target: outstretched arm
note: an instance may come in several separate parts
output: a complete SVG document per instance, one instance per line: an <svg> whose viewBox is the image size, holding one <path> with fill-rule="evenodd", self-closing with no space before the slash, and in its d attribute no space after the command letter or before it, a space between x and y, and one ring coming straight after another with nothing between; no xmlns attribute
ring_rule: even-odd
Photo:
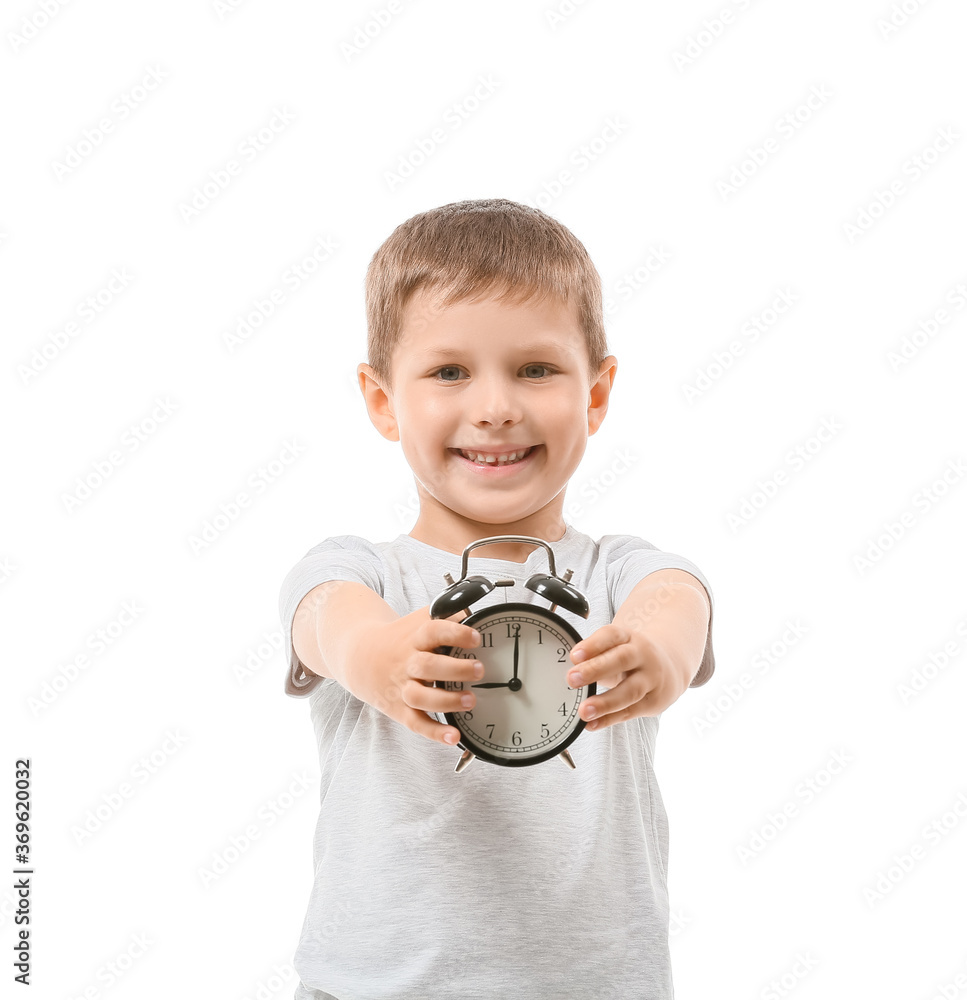
<svg viewBox="0 0 967 1000"><path fill-rule="evenodd" d="M658 715L677 700L686 690L702 662L710 616L710 605L704 586L695 576L683 570L667 569L653 572L639 581L615 615L612 623L601 627L574 647L570 656L575 666L567 675L572 688L596 681L608 687L609 691L586 700L579 714L588 722L588 729L600 729L634 717Z"/></svg>
<svg viewBox="0 0 967 1000"><path fill-rule="evenodd" d="M483 667L475 669L475 661L434 652L439 646L458 645L469 649L482 641L475 629L452 619L464 616L461 611L447 619L430 619L428 605L401 617L376 593L359 582L334 580L319 585L305 595L296 610L292 631L294 651L308 671L331 678L352 694L419 735L453 745L461 737L457 728L433 720L427 712L456 712L472 708L477 698L473 692L461 690L449 691L432 686L434 680L470 682L483 676Z"/></svg>

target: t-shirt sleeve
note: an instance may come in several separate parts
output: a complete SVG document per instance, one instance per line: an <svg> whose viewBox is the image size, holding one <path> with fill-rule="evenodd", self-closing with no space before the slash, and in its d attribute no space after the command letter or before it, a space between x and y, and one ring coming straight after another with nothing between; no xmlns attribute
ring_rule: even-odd
<svg viewBox="0 0 967 1000"><path fill-rule="evenodd" d="M324 678L307 672L295 652L292 640L292 630L295 613L303 597L316 586L329 580L344 580L362 583L383 597L382 562L379 550L374 544L359 536L345 535L330 538L312 548L286 575L280 591L279 612L289 661L285 679L285 693L293 697L307 697Z"/></svg>
<svg viewBox="0 0 967 1000"><path fill-rule="evenodd" d="M705 576L696 564L682 556L660 550L651 543L635 536L604 536L600 543L601 553L607 561L607 578L613 610L618 610L641 579L653 572L664 569L682 569L694 575L702 584L708 596L710 607L709 625L702 662L690 685L696 687L706 683L712 676L715 666L712 639L712 623L714 612L714 600L711 587Z"/></svg>

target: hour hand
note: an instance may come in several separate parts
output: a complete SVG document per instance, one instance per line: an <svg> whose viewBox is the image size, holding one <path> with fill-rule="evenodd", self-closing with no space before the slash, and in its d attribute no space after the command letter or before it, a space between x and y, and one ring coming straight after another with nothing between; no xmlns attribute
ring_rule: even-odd
<svg viewBox="0 0 967 1000"><path fill-rule="evenodd" d="M511 682L484 682L486 683L472 684L471 687L476 688L494 688L509 687Z"/></svg>

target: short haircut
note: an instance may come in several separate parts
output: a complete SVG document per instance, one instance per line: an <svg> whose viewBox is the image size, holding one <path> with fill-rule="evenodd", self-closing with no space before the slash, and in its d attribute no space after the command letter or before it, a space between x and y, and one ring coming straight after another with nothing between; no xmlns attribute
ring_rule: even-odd
<svg viewBox="0 0 967 1000"><path fill-rule="evenodd" d="M458 201L414 215L396 228L371 258L365 280L369 364L381 380L391 386L390 360L400 337L405 307L414 293L421 289L441 295L441 307L492 294L501 301L517 303L553 296L566 304L574 302L588 349L590 383L596 376L601 362L608 354L603 314L600 277L583 244L564 225L538 209L501 198Z"/></svg>

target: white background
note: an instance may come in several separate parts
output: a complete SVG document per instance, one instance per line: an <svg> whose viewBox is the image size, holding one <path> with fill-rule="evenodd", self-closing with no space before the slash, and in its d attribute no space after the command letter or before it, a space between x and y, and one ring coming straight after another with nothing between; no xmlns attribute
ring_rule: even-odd
<svg viewBox="0 0 967 1000"><path fill-rule="evenodd" d="M291 960L308 898L319 773L307 704L284 697L277 600L283 575L313 544L336 533L388 540L413 525L415 492L401 453L369 425L353 371L365 357L364 268L380 243L412 213L462 198L505 196L547 209L583 240L603 277L610 347L620 360L610 411L568 493L583 504L570 523L593 536L629 531L697 562L714 586L716 675L664 714L656 766L670 820L673 969L678 1000L777 996L919 998L967 996L965 655L965 348L967 83L964 6L953 0L635 4L402 0L378 26L374 3L144 3L16 1L2 11L2 455L3 793L11 801L15 758L31 757L33 782L32 995L46 998L291 997ZM4 978L12 977L12 873L0 885ZM1 811L2 870L14 869L11 807ZM226 336L254 312L252 331L232 344ZM278 302L266 320L256 310L275 289ZM767 311L782 292L793 303L781 314Z"/></svg>

